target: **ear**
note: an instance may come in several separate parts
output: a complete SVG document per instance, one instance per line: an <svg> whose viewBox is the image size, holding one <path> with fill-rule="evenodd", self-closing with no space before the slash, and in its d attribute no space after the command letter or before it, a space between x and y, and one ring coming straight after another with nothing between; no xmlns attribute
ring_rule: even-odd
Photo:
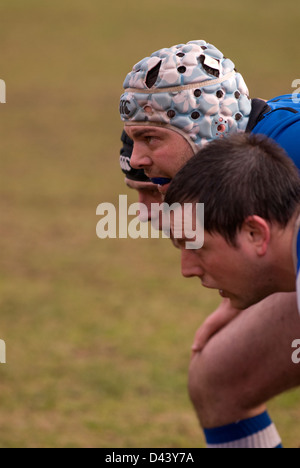
<svg viewBox="0 0 300 468"><path fill-rule="evenodd" d="M250 216L243 222L242 230L246 236L248 243L249 241L254 248L258 256L263 256L266 254L271 237L270 227L268 223L262 218L258 216L254 215L255 216Z"/></svg>

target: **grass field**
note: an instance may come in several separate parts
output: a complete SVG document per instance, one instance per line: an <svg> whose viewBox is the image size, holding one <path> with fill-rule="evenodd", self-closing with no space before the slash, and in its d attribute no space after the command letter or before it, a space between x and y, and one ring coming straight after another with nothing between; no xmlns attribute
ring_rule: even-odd
<svg viewBox="0 0 300 468"><path fill-rule="evenodd" d="M245 2L236 0L205 2L170 0L154 1L54 0L45 3L37 0L2 0L0 7L0 41L1 61L0 76L7 84L7 104L0 104L1 163L0 178L0 338L6 341L8 363L0 365L0 447L204 447L204 440L188 397L186 387L190 350L195 330L219 302L217 294L201 288L195 279L184 280L180 273L178 253L167 240L97 239L96 234L96 207L103 202L117 203L119 194L128 194L130 203L136 201L136 195L125 188L118 161L119 141L122 126L117 112L123 80L134 63L159 48L196 39L205 39L220 48L233 59L245 78L253 97L268 98L291 91L292 80L300 78L298 40L300 9L299 0ZM286 447L300 446L299 424L300 408L299 390L277 397L268 406Z"/></svg>

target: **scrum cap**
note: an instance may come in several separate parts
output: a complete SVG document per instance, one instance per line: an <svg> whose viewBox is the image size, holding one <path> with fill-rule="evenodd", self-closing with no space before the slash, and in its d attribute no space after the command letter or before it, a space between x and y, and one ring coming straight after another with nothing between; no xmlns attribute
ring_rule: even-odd
<svg viewBox="0 0 300 468"><path fill-rule="evenodd" d="M121 119L128 125L145 125L166 127L178 132L189 142L195 153L205 144L210 141L238 131L245 131L251 110L251 103L248 90L243 78L235 69L234 63L223 55L216 47L201 40L190 42L159 50L136 64L126 78L123 85L125 91L121 97L120 106Z"/></svg>

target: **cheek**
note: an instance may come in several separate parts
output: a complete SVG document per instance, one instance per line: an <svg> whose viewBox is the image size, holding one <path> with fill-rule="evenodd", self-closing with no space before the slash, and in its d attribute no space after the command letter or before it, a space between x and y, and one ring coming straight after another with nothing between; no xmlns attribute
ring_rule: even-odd
<svg viewBox="0 0 300 468"><path fill-rule="evenodd" d="M162 145L157 150L152 152L152 159L154 163L158 166L163 167L165 168L170 166L170 161L172 161L172 157L173 153L168 145Z"/></svg>
<svg viewBox="0 0 300 468"><path fill-rule="evenodd" d="M181 142L182 143L175 146L174 151L177 157L178 162L182 165L181 166L185 165L189 159L191 159L194 155L193 149L190 145L186 140L182 140Z"/></svg>
<svg viewBox="0 0 300 468"><path fill-rule="evenodd" d="M158 150L152 153L152 160L154 164L171 177L174 178L177 173L187 162L193 155L192 149L187 142L183 141L185 142L176 145L175 143L171 144L165 144L161 146Z"/></svg>
<svg viewBox="0 0 300 468"><path fill-rule="evenodd" d="M255 275L249 262L245 262L242 258L239 259L233 260L228 262L228 267L223 269L223 276L225 280L230 282L236 287L241 290L248 290L252 288L257 289L257 279Z"/></svg>
<svg viewBox="0 0 300 468"><path fill-rule="evenodd" d="M243 269L241 262L237 262L233 255L225 255L221 252L218 254L211 254L203 257L203 264L207 273L209 273L211 277L217 280L230 281L238 279Z"/></svg>

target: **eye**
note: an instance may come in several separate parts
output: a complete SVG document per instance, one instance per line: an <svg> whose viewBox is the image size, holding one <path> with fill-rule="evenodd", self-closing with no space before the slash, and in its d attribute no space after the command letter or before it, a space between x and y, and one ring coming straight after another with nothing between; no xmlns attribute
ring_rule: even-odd
<svg viewBox="0 0 300 468"><path fill-rule="evenodd" d="M157 138L155 135L146 135L144 138L147 144L150 144L155 142Z"/></svg>
<svg viewBox="0 0 300 468"><path fill-rule="evenodd" d="M146 136L144 137L147 143L150 143L151 142L153 137L151 136Z"/></svg>

